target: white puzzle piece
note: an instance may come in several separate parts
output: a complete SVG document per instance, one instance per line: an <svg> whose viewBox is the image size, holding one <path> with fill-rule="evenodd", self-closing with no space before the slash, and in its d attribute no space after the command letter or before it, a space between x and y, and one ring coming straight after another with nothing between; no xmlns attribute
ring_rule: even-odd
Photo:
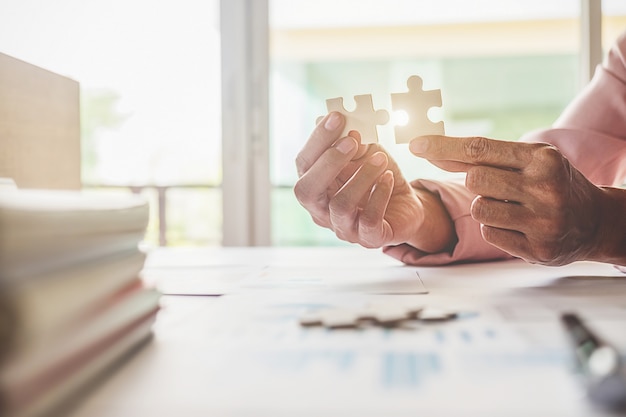
<svg viewBox="0 0 626 417"><path fill-rule="evenodd" d="M442 107L441 90L423 90L423 81L419 76L413 75L407 81L408 92L391 94L392 107L393 111L405 111L409 122L403 126L395 125L394 130L396 143L409 143L411 139L423 135L445 135L444 121L432 122L428 117L428 110L433 107ZM389 114L385 109L374 110L371 95L358 95L354 97L356 105L355 110L351 112L346 110L343 104L343 98L334 98L326 100L328 112L336 111L344 115L347 121L341 136L346 137L350 131L357 131L360 135L362 144L378 143L377 125L383 125L389 122ZM315 123L319 123L324 117L319 117Z"/></svg>
<svg viewBox="0 0 626 417"><path fill-rule="evenodd" d="M452 310L433 307L426 307L419 304L405 304L394 302L396 303L378 303L363 307L343 308L334 307L306 313L301 316L299 320L300 326L309 327L319 326L331 329L344 328L350 328L357 329L363 326L377 326L390 328L401 327L409 321L428 322L441 322L453 320L458 317L458 312Z"/></svg>
<svg viewBox="0 0 626 417"><path fill-rule="evenodd" d="M354 97L356 105L355 110L351 112L347 111L343 104L343 98L335 98L326 100L328 113L335 111L340 113L345 116L346 122L341 137L347 136L350 131L357 131L360 135L362 144L378 143L377 125L385 125L389 120L389 113L385 110L374 110L371 95L358 95ZM318 124L323 118L323 117L317 119Z"/></svg>
<svg viewBox="0 0 626 417"><path fill-rule="evenodd" d="M443 120L435 123L428 118L427 112L431 107L442 107L441 90L423 90L423 82L420 77L415 75L410 77L407 81L408 92L402 93L392 93L391 98L393 111L405 111L408 116L408 123L403 126L395 126L395 139L396 143L409 143L414 137L425 135L445 135Z"/></svg>
<svg viewBox="0 0 626 417"><path fill-rule="evenodd" d="M353 328L358 326L359 318L358 311L347 309L335 308L332 308L317 312L309 313L302 316L299 321L301 325L306 327L311 326L323 326L330 329L347 328Z"/></svg>

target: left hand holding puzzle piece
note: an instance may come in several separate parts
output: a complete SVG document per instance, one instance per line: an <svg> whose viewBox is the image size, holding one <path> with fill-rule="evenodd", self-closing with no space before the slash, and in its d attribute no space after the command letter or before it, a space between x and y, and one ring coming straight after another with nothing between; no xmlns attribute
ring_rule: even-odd
<svg viewBox="0 0 626 417"><path fill-rule="evenodd" d="M376 110L372 104L372 99L369 95L356 97L357 107L353 112L345 111L342 98L327 100L330 114L318 120L318 124L296 157L296 167L299 178L294 187L294 193L298 201L309 213L316 224L332 230L339 239L369 248L407 244L425 253L437 253L448 249L455 238L453 223L440 198L427 190L418 189L411 186L392 157L377 141L377 125L387 121L388 114L386 110ZM390 96L394 111L405 110L409 118L409 123L406 131L396 129L395 136L398 143L426 134L443 134L443 122L435 123L428 120L426 113L430 107L441 105L440 91L425 91L421 90L421 78L414 76L408 80L408 91ZM357 130L358 137L348 137L351 130ZM366 127L358 127L360 122ZM358 144L371 144L366 147Z"/></svg>

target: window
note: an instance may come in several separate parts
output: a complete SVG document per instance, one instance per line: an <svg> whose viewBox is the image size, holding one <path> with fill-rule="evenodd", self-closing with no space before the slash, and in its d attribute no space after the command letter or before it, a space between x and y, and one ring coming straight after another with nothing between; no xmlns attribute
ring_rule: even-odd
<svg viewBox="0 0 626 417"><path fill-rule="evenodd" d="M612 44L624 30L626 27L626 2L619 0L602 0L602 45L605 52L609 50Z"/></svg>
<svg viewBox="0 0 626 417"><path fill-rule="evenodd" d="M0 51L20 59L78 80L81 89L82 179L85 187L92 192L142 192L151 199L153 212L147 241L155 244L221 244L221 189L220 43L217 0L152 1L148 0L57 0L50 2L35 0L11 0L3 3L0 15ZM159 234L159 217L162 222Z"/></svg>
<svg viewBox="0 0 626 417"><path fill-rule="evenodd" d="M293 161L313 127L315 118L326 113L325 98L344 97L349 110L352 95L372 93L375 108L391 109L389 93L406 91L406 79L413 74L421 75L425 89L441 89L443 106L429 111L432 120L444 120L448 135L477 135L515 141L527 131L549 126L578 90L579 6L577 2L556 0L486 0L479 3L456 0L322 0L314 2L287 0L271 0L270 4L271 66L270 92L273 224L272 241L279 245L340 244L334 234L315 225L293 197L292 187L297 178ZM407 178L447 179L450 175L412 156L405 145L395 145L391 124L379 128L380 141L400 164Z"/></svg>
<svg viewBox="0 0 626 417"><path fill-rule="evenodd" d="M81 82L83 182L91 192L140 192L150 197L153 213L147 239L153 244L182 245L256 245L344 245L331 232L315 225L293 196L292 187L296 180L294 158L313 128L315 119L326 112L324 101L330 97L345 97L348 107L352 95L372 93L376 108L391 109L389 93L405 91L408 75L421 75L426 89L442 89L443 107L430 110L432 120L443 119L449 135L479 135L515 141L530 130L549 126L580 87L581 21L592 20L580 5L597 5L596 0L315 0L183 0L179 1L119 0L8 0L3 3L0 19L0 51ZM379 129L382 143L400 164L407 178L447 179L449 174L411 156L405 145L395 145L390 124ZM602 39L605 52L626 25L626 3L621 0L603 0ZM221 66L234 67L241 73L220 72ZM222 117L222 103L237 103L223 112L228 123ZM269 19L269 52L264 48ZM222 149L230 159L223 163ZM269 147L265 141L269 127Z"/></svg>

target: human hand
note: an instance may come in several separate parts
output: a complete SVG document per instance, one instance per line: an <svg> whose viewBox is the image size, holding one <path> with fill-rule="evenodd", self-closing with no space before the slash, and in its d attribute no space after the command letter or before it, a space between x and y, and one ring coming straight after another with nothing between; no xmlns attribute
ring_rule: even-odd
<svg viewBox="0 0 626 417"><path fill-rule="evenodd" d="M600 224L600 207L598 203L603 197L603 191L589 181L552 145L538 143L532 144L501 141L477 137L456 138L441 136L425 136L413 140L410 144L411 152L448 171L466 172L466 188L478 195L471 204L471 216L481 224L482 236L486 241L507 252L530 262L551 265L563 265L578 260L592 258Z"/></svg>
<svg viewBox="0 0 626 417"><path fill-rule="evenodd" d="M414 190L402 175L396 163L379 144L361 145L357 137L339 137L345 121L341 114L333 112L321 120L296 158L299 179L295 185L294 192L299 202L311 215L316 224L330 229L341 239L370 248L407 243L425 252L437 252L445 248L452 239L453 232L451 222L442 204L436 197L425 191Z"/></svg>

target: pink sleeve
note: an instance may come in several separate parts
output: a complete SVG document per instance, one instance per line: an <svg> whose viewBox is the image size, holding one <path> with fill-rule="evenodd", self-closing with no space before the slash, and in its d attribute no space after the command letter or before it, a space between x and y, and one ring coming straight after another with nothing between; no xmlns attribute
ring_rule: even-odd
<svg viewBox="0 0 626 417"><path fill-rule="evenodd" d="M626 34L624 32L610 51L604 64L598 67L593 79L566 109L550 129L531 132L521 139L527 142L543 142L553 144L569 159L571 163L591 181L597 185L614 186L622 185L626 177Z"/></svg>
<svg viewBox="0 0 626 417"><path fill-rule="evenodd" d="M545 142L557 146L576 168L597 185L621 185L626 177L626 31L618 40L610 52L604 64L597 69L593 79L589 84L565 110L551 129L539 130L525 135L521 140L528 142ZM412 183L413 187L425 189L438 195L447 209L454 223L458 241L452 253L427 254L407 244L386 247L382 250L389 255L405 263L415 265L439 265L453 263L504 259L511 258L510 255L486 243L481 237L479 224L471 218L469 211L471 202L475 196L461 184L419 180Z"/></svg>
<svg viewBox="0 0 626 417"><path fill-rule="evenodd" d="M384 247L383 252L405 263L415 265L442 265L457 262L471 262L512 258L510 255L484 241L481 235L479 223L472 219L470 213L470 205L475 196L463 184L451 182L441 182L426 180L417 180L412 183L413 187L427 190L439 196L453 221L458 240L451 254L447 252L432 254L427 254L407 244Z"/></svg>

